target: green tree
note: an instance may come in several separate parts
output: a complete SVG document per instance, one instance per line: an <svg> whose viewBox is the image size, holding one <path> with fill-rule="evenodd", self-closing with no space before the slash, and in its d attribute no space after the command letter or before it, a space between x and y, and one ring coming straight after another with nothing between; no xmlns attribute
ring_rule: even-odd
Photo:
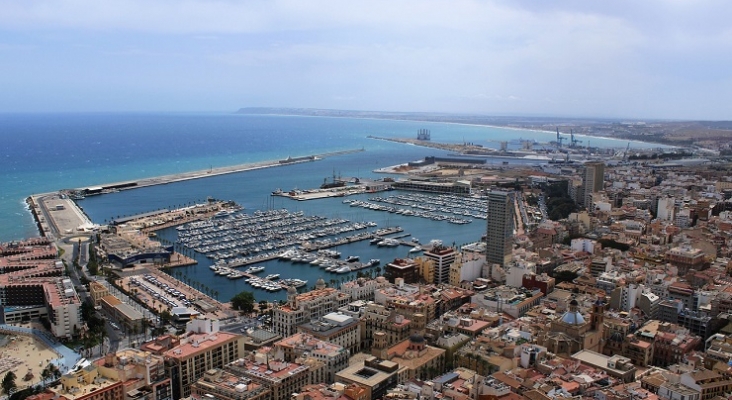
<svg viewBox="0 0 732 400"><path fill-rule="evenodd" d="M81 308L82 318L86 321L87 321L91 318L94 313L95 310L93 305L92 305L90 301L83 301L81 304Z"/></svg>
<svg viewBox="0 0 732 400"><path fill-rule="evenodd" d="M630 247L628 244L618 242L614 240L610 239L601 239L597 241L602 245L603 248L612 248L617 249L623 251L628 251Z"/></svg>
<svg viewBox="0 0 732 400"><path fill-rule="evenodd" d="M46 381L52 377L53 375L52 371L47 367L43 369L41 373L42 381L43 386L45 387Z"/></svg>
<svg viewBox="0 0 732 400"><path fill-rule="evenodd" d="M17 386L15 382L16 377L14 373L10 370L5 376L2 382L2 387L5 393L10 394Z"/></svg>
<svg viewBox="0 0 732 400"><path fill-rule="evenodd" d="M90 244L89 249L89 256L88 260L87 267L88 270L91 275L98 275L99 271L99 267L97 259L96 251L93 244Z"/></svg>
<svg viewBox="0 0 732 400"><path fill-rule="evenodd" d="M261 313L268 309L268 303L266 300L262 300L258 302L259 308L259 312Z"/></svg>
<svg viewBox="0 0 732 400"><path fill-rule="evenodd" d="M232 305L236 310L240 310L246 313L250 313L253 311L255 299L253 293L248 291L244 291L232 297L231 301Z"/></svg>
<svg viewBox="0 0 732 400"><path fill-rule="evenodd" d="M554 277L556 281L556 283L567 282L571 282L579 276L574 272L565 270L554 274Z"/></svg>
<svg viewBox="0 0 732 400"><path fill-rule="evenodd" d="M160 320L163 325L168 324L171 320L172 316L168 310L162 310L159 315Z"/></svg>

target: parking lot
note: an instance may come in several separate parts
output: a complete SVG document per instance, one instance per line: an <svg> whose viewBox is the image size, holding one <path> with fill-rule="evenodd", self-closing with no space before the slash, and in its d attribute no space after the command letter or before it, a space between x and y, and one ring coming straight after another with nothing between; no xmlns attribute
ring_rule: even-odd
<svg viewBox="0 0 732 400"><path fill-rule="evenodd" d="M159 310L161 306L166 309L170 309L181 306L188 307L192 305L186 294L180 292L177 288L173 287L167 282L151 274L146 274L141 276L129 277L129 285L132 291L138 298L154 308Z"/></svg>

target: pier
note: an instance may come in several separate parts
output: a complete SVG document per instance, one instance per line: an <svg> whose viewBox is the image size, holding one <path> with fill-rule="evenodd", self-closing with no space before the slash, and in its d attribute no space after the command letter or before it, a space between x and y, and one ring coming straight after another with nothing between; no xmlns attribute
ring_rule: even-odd
<svg viewBox="0 0 732 400"><path fill-rule="evenodd" d="M404 228L398 227L392 227L379 229L374 233L365 232L352 235L336 240L325 243L302 242L298 248L306 252L313 252L338 246L357 242L402 232ZM232 268L240 268L263 262L274 260L280 258L280 253L267 253L248 259L244 259L231 261L225 266ZM399 237L409 236L409 234L404 234Z"/></svg>
<svg viewBox="0 0 732 400"><path fill-rule="evenodd" d="M242 164L231 166L213 168L202 170L172 174L155 177L112 183L92 187L76 188L71 191L83 196L108 193L118 191L160 185L202 178L241 172L266 168L286 166L296 164L315 161L325 158L356 153L366 151L362 148L324 153L304 156L290 157L280 160L273 160Z"/></svg>
<svg viewBox="0 0 732 400"><path fill-rule="evenodd" d="M325 158L356 153L366 151L362 148L288 158L280 160L274 160L228 166L140 179L110 183L82 188L60 190L56 192L44 193L30 195L27 199L28 206L37 224L40 235L48 237L52 240L73 236L82 235L88 236L94 224L84 213L74 200L83 198L88 195L96 195L120 191L166 184L208 177L275 167L279 167L302 163L315 161Z"/></svg>

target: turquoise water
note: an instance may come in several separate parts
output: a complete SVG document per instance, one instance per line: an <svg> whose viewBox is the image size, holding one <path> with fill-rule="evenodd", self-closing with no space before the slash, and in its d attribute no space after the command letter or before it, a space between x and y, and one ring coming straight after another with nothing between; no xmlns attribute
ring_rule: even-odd
<svg viewBox="0 0 732 400"><path fill-rule="evenodd" d="M264 194L274 187L311 187L319 184L335 170L344 176L369 176L374 168L443 153L426 149L367 139L368 135L387 137L414 137L418 128L430 128L434 142L470 142L496 147L495 141L523 138L546 142L554 139L554 133L525 131L465 125L403 121L313 117L262 116L226 114L0 114L0 130L3 143L0 159L0 242L38 235L34 223L25 209L24 199L31 194L180 172L302 155L363 147L366 152L295 168L267 170L264 176L239 175L191 183L202 190L154 188L126 193L130 201L119 203L112 197L95 200L105 205L100 209L88 210L99 217L150 210L149 197L162 195L165 205L195 200L197 196L216 195L217 190L232 185L247 187L250 179L260 180ZM624 147L626 141L592 138L593 145ZM259 205L266 201L261 194L245 200ZM633 147L654 147L658 146L634 142Z"/></svg>
<svg viewBox="0 0 732 400"><path fill-rule="evenodd" d="M421 240L441 239L447 244L462 244L478 240L485 229L484 221L478 220L464 226L350 207L337 198L303 202L269 196L274 189L315 188L334 173L346 177L382 177L372 170L430 156L446 155L443 151L370 139L368 135L384 137L414 137L419 128L429 128L435 142L472 142L495 148L498 140L531 139L546 143L556 137L550 132L536 132L453 124L382 120L212 114L0 114L4 150L0 162L0 178L3 183L0 197L0 242L38 235L35 226L22 201L30 194L237 164L349 149L364 148L363 152L306 163L226 175L89 197L78 202L94 222L102 223L118 216L131 215L203 200L209 197L237 201L248 213L258 209L281 208L334 218L344 218L354 221L374 221L381 227L398 225ZM219 298L225 300L242 290L252 289L242 280L231 280L213 275L207 267L212 261L199 255L200 264L181 269L187 276L220 291ZM318 278L341 280L347 278L307 265L273 261L265 264L268 273L281 273L283 277L307 279L311 287ZM397 257L407 257L408 247L379 248L364 242L340 247L343 256L358 255L364 260L380 258L383 265ZM627 142L592 138L593 146L624 147ZM282 299L285 294L254 291L258 299ZM159 233L161 238L175 242L175 230L171 229ZM633 144L632 147L658 147L650 144ZM535 163L511 159L509 163ZM366 200L370 196L354 197Z"/></svg>

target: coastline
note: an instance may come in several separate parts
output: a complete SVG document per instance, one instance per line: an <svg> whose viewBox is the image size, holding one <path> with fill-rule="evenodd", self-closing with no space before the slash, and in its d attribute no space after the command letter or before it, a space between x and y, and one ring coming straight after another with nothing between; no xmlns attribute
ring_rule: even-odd
<svg viewBox="0 0 732 400"><path fill-rule="evenodd" d="M318 115L308 115L281 113L273 113L249 114L236 112L235 115L249 115L289 117L302 117L323 118L346 119L385 121L392 121L415 122L433 124L444 124L460 126L481 127L531 132L554 135L556 131L509 126L475 123L444 121L436 121L413 119L368 117L354 116ZM584 133L576 133L574 137L595 138L623 142L640 143L652 145L656 145L671 148L678 148L681 147L662 143L633 139L623 139L599 135L591 135ZM625 147L621 145L616 148L622 148ZM566 132L561 134L568 135Z"/></svg>

